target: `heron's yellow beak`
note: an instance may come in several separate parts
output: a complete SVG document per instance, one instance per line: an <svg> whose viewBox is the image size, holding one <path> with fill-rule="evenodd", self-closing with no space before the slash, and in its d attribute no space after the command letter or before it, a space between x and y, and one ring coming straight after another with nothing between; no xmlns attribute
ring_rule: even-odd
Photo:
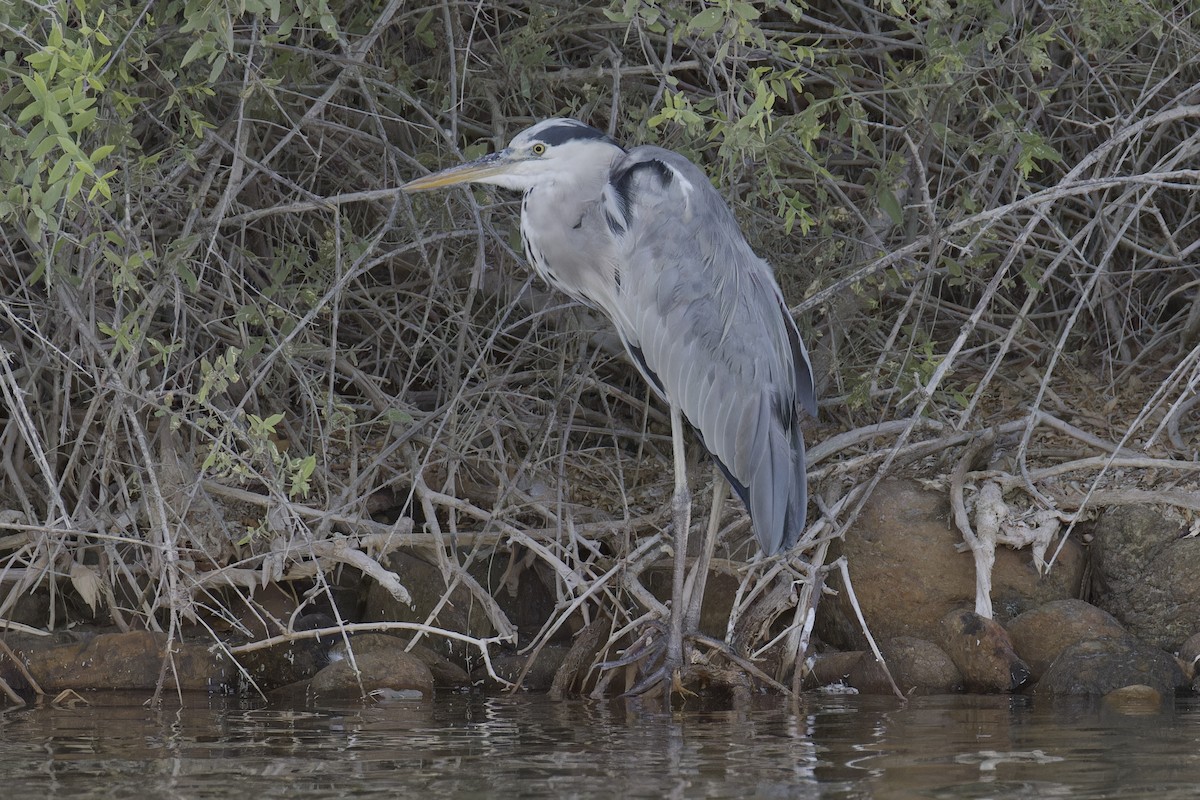
<svg viewBox="0 0 1200 800"><path fill-rule="evenodd" d="M470 162L453 167L410 181L402 186L401 190L409 193L434 189L468 182L485 180L490 177L506 172L514 162L511 151L505 149Z"/></svg>

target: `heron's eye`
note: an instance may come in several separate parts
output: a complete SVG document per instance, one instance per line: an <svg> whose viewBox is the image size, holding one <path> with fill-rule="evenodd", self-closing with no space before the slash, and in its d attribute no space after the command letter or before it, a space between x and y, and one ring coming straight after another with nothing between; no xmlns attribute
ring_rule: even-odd
<svg viewBox="0 0 1200 800"><path fill-rule="evenodd" d="M531 149L531 151L534 155L539 156L544 155L548 147L543 143L538 142L534 144Z"/></svg>

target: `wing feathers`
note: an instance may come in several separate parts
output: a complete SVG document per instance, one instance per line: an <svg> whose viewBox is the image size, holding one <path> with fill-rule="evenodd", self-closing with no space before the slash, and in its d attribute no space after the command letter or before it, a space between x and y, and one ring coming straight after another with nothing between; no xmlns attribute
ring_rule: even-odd
<svg viewBox="0 0 1200 800"><path fill-rule="evenodd" d="M803 439L798 424L797 403L814 415L816 407L811 368L806 351L769 266L752 253L726 204L700 170L677 153L650 147L636 148L616 163L604 196L604 217L618 222L618 262L623 265L621 287L610 315L617 325L631 328L621 333L638 365L659 392L679 406L750 511L759 543L768 555L795 544L804 529L807 498Z"/></svg>

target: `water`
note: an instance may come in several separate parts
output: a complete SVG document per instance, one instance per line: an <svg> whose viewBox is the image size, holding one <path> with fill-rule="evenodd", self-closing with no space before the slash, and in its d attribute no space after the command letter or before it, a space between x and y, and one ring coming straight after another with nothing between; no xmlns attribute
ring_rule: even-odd
<svg viewBox="0 0 1200 800"><path fill-rule="evenodd" d="M914 699L904 705L890 698L807 696L795 707L777 697L758 698L750 709L713 711L694 706L674 713L622 702L551 701L529 696L442 695L433 701L396 701L366 705L282 707L190 696L183 707L145 708L145 695L87 695L88 705L10 709L0 714L0 774L5 797L138 798L319 798L364 797L561 798L565 797L960 798L1194 798L1200 795L1200 700L1185 697L1158 714L1129 715L1098 703L1033 701L1026 698L956 696Z"/></svg>

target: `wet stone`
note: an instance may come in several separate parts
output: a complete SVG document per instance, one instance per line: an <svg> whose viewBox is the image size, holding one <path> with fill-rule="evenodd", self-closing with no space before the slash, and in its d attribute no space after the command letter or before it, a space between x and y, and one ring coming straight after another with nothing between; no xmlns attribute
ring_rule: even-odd
<svg viewBox="0 0 1200 800"><path fill-rule="evenodd" d="M569 650L566 646L549 645L542 648L522 678L529 656L515 653L499 653L491 656L492 665L497 675L507 681L514 683L519 681L524 690L543 691L550 689L558 670L563 664ZM474 678L495 684L482 665L475 670Z"/></svg>
<svg viewBox="0 0 1200 800"><path fill-rule="evenodd" d="M435 687L449 689L466 687L471 684L470 676L464 668L457 663L427 647L417 645L407 651L424 663L430 670L433 676Z"/></svg>
<svg viewBox="0 0 1200 800"><path fill-rule="evenodd" d="M396 645L390 648L382 647L365 652L355 651L353 664L349 658L333 656L337 659L316 674L308 684L309 692L318 696L358 695L382 690L391 693L415 692L425 697L432 697L434 689L434 679L429 667L416 656L404 651L404 642L396 638ZM356 675L355 666L359 669Z"/></svg>
<svg viewBox="0 0 1200 800"><path fill-rule="evenodd" d="M321 669L329 663L329 650L337 638L327 636L322 638L300 638L241 653L237 657L239 665L245 670L253 684L260 691L267 692L286 685L311 678ZM335 626L335 621L327 615L318 613L304 616L295 621L295 631L315 630Z"/></svg>
<svg viewBox="0 0 1200 800"><path fill-rule="evenodd" d="M1200 632L1190 637L1181 648L1179 652L1179 657L1186 675L1192 678L1200 678Z"/></svg>
<svg viewBox="0 0 1200 800"><path fill-rule="evenodd" d="M1163 709L1163 695L1152 687L1141 684L1136 684L1119 688L1104 695L1103 700L1108 707L1123 714L1131 715L1156 714Z"/></svg>
<svg viewBox="0 0 1200 800"><path fill-rule="evenodd" d="M443 601L448 589L441 571L436 565L411 552L395 551L388 556L386 566L398 575L401 582L411 594L412 604L401 603L384 588L373 582L369 583L365 599L364 620L368 622L387 621L427 624L477 637L483 637L491 634L491 627L479 603L475 602L469 590L460 584L451 591L448 600ZM456 642L453 646L457 656L470 656L468 645Z"/></svg>
<svg viewBox="0 0 1200 800"><path fill-rule="evenodd" d="M6 639L44 692L53 693L63 690L153 690L164 675L164 687L186 691L220 691L231 679L236 670L221 653L206 645L176 641L171 644L170 660L164 673L164 662L168 658L166 634L146 631L84 635L75 641L39 641L37 637L12 637ZM1 674L7 681L15 670L14 665L5 665ZM17 686L24 686L24 679L16 677Z"/></svg>
<svg viewBox="0 0 1200 800"><path fill-rule="evenodd" d="M441 688L458 688L470 684L470 678L466 671L455 662L437 652L432 648L419 644L409 647L408 639L384 633L359 633L350 637L349 644L356 657L375 652L389 652L403 651L425 664L433 676L435 686ZM346 658L347 650L345 642L339 638L330 651L331 660L342 660ZM437 640L425 639L432 644Z"/></svg>
<svg viewBox="0 0 1200 800"><path fill-rule="evenodd" d="M949 656L962 675L965 688L970 691L983 692L1010 692L1021 688L1030 679L1030 669L1018 656L1006 631L998 622L983 617L972 611L958 610L946 615L942 621L942 634L938 642Z"/></svg>
<svg viewBox="0 0 1200 800"><path fill-rule="evenodd" d="M1130 636L1123 636L1083 641L1066 648L1046 671L1036 688L1038 694L1102 696L1122 687L1133 685L1146 685L1164 695L1171 695L1177 687L1185 685L1184 675L1174 657Z"/></svg>
<svg viewBox="0 0 1200 800"><path fill-rule="evenodd" d="M1006 626L1016 651L1030 668L1034 679L1039 679L1064 649L1081 641L1098 638L1124 636L1125 631L1118 621L1105 611L1079 599L1064 599L1050 602L1019 615Z"/></svg>
<svg viewBox="0 0 1200 800"><path fill-rule="evenodd" d="M874 659L873 654L862 651L833 651L816 654L812 657L808 672L803 681L803 687L808 689L837 684L848 684L850 674L861 659L867 658Z"/></svg>
<svg viewBox="0 0 1200 800"><path fill-rule="evenodd" d="M960 692L963 687L963 678L950 657L940 648L931 642L911 637L897 637L880 643L880 650L896 685L905 696ZM884 671L884 667L866 652L850 671L849 683L864 694L893 694L892 685Z"/></svg>

